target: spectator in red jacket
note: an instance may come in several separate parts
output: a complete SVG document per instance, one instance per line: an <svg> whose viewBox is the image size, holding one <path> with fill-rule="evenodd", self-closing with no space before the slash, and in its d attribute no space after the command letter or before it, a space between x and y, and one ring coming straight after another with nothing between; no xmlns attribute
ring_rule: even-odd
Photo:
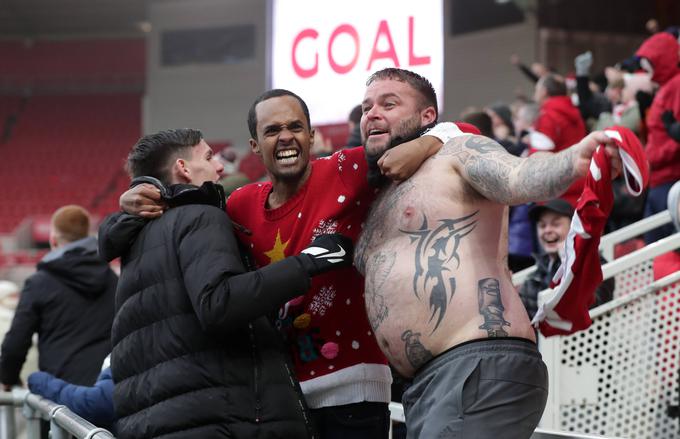
<svg viewBox="0 0 680 439"><path fill-rule="evenodd" d="M535 89L534 99L540 106L539 114L533 125L529 138L529 154L540 152L546 152L555 153L579 142L587 133L579 111L567 95L567 89L563 80L555 75L546 75L537 82ZM574 205L583 188L583 178L575 182L561 197L565 199Z"/></svg>
<svg viewBox="0 0 680 439"><path fill-rule="evenodd" d="M672 185L680 179L680 108L680 68L678 68L680 46L677 39L671 34L663 32L654 35L646 40L635 54L641 58L640 64L652 74L652 81L656 82L660 87L646 116L646 124L649 132L645 149L651 170L650 179L650 190L646 200L645 217L666 210L668 193ZM667 225L645 233L645 242L651 243L673 233L673 226Z"/></svg>

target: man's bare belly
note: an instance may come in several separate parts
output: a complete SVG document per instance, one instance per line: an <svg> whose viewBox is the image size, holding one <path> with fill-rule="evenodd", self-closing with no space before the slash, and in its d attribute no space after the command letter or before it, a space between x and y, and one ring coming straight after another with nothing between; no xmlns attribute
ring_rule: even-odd
<svg viewBox="0 0 680 439"><path fill-rule="evenodd" d="M471 188L467 188L461 178L453 173L443 160L430 159L408 182L386 188L374 204L357 246L355 258L358 268L365 273L365 298L368 315L379 345L393 366L403 375L409 377L429 359L462 342L480 338L513 336L536 340L526 312L512 283L506 265L507 243L502 228L504 207L470 195Z"/></svg>

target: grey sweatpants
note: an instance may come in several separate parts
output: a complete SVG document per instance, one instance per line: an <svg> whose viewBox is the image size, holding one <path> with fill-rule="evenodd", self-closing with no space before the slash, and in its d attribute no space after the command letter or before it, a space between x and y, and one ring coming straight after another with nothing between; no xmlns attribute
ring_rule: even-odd
<svg viewBox="0 0 680 439"><path fill-rule="evenodd" d="M494 338L464 343L440 354L418 371L411 386L404 392L403 399L408 439L464 438L477 439L529 439L538 424L546 404L548 392L548 378L547 369L535 345L527 340L511 338Z"/></svg>

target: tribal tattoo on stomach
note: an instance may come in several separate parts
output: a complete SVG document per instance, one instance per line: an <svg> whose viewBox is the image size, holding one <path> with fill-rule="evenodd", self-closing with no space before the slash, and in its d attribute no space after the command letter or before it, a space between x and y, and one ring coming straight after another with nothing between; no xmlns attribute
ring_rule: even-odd
<svg viewBox="0 0 680 439"><path fill-rule="evenodd" d="M440 226L429 230L427 217L423 214L423 222L420 229L413 231L399 230L410 236L411 243L417 243L415 254L415 273L413 281L414 294L420 300L420 291L429 294L429 304L431 312L429 323L437 316L436 322L432 333L437 330L447 310L448 305L452 299L456 289L456 278L450 274L447 264L455 259L456 268L460 268L460 258L458 254L458 249L462 239L473 231L477 222L476 218L478 211L460 218L439 220Z"/></svg>

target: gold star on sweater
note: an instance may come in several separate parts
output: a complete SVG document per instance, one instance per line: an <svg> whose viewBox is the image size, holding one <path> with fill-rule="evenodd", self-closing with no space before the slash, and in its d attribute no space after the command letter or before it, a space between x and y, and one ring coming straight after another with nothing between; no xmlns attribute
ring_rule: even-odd
<svg viewBox="0 0 680 439"><path fill-rule="evenodd" d="M274 245L274 247L270 250L263 253L269 258L271 263L284 259L286 256L284 252L290 241L282 242L280 235L280 230L278 230Z"/></svg>

